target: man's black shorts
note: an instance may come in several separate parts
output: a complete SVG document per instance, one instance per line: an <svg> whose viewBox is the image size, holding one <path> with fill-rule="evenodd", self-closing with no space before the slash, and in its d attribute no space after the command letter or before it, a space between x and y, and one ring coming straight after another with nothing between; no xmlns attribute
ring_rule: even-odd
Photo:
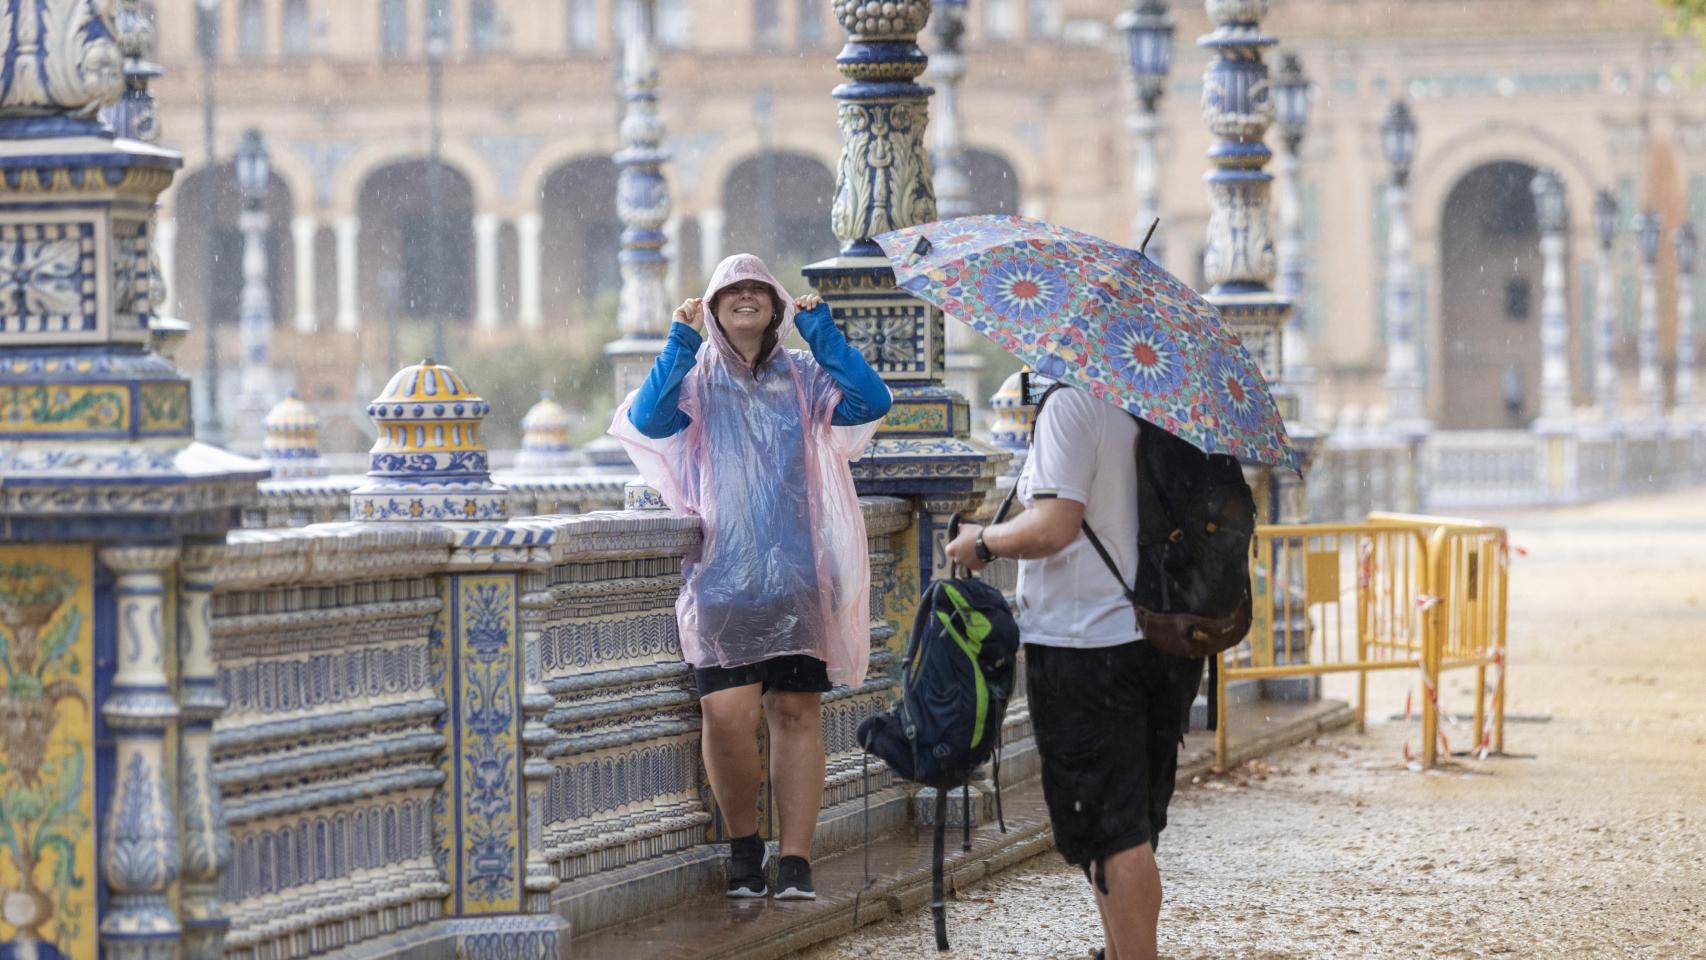
<svg viewBox="0 0 1706 960"><path fill-rule="evenodd" d="M1111 647L1086 649L1025 645L1028 701L1042 766L1042 782L1058 849L1068 862L1082 866L1155 840L1166 824L1166 811L1174 789L1180 738L1204 668L1204 661L1172 657L1154 650L1148 642L1138 641Z"/></svg>
<svg viewBox="0 0 1706 960"><path fill-rule="evenodd" d="M826 662L807 654L790 654L736 667L714 666L694 669L695 684L701 697L723 690L754 684L762 684L762 693L774 690L790 692L828 692L832 685L829 679Z"/></svg>

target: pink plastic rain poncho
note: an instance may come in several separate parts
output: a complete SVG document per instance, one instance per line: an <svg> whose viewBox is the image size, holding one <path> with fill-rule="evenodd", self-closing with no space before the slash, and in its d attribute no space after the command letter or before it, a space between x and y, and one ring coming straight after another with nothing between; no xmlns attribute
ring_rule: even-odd
<svg viewBox="0 0 1706 960"><path fill-rule="evenodd" d="M865 527L847 462L860 456L879 425L831 426L831 417L843 391L809 353L781 346L794 329L793 301L758 257L744 254L726 258L717 268L703 296L706 339L682 385L678 407L693 421L684 431L660 441L643 436L629 419L634 393L620 405L609 433L620 440L641 474L673 510L702 517L703 545L686 559L677 615L683 658L696 667L745 665L787 654L809 654L825 661L831 682L855 686L865 680L869 655L869 561ZM767 283L785 304L774 351L755 373L727 341L711 312L718 290L745 279Z"/></svg>

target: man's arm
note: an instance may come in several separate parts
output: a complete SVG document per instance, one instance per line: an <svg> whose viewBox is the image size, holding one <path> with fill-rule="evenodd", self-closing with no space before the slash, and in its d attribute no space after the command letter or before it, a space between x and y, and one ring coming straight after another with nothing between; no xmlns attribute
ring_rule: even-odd
<svg viewBox="0 0 1706 960"><path fill-rule="evenodd" d="M1086 507L1079 501L1051 496L1038 496L1031 507L1015 519L987 527L973 524L962 525L958 537L948 545L947 552L952 560L972 570L980 570L985 564L976 556L975 543L979 532L983 533L985 546L993 556L1020 559L1038 559L1053 555L1066 547L1079 535Z"/></svg>

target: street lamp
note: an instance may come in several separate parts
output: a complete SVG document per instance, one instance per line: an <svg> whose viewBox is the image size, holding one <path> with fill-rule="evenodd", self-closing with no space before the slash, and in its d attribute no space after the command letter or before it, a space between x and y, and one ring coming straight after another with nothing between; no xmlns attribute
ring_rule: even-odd
<svg viewBox="0 0 1706 960"><path fill-rule="evenodd" d="M203 87L204 169L209 175L204 187L206 236L209 242L206 260L208 267L207 295L203 318L205 351L204 370L204 387L206 399L204 434L209 443L222 442L224 430L219 405L219 365L217 353L216 320L214 313L213 253L211 246L216 215L218 194L214 172L216 159L215 139L215 98L214 73L219 44L219 16L220 0L197 0L197 48L202 67Z"/></svg>
<svg viewBox="0 0 1706 960"><path fill-rule="evenodd" d="M1568 327L1565 268L1565 229L1567 213L1563 183L1553 170L1540 170L1530 182L1539 227L1542 259L1541 340L1542 355L1540 421L1544 429L1554 432L1565 424L1570 415L1570 397L1567 353Z"/></svg>
<svg viewBox="0 0 1706 960"><path fill-rule="evenodd" d="M1392 182L1399 186L1406 185L1417 144L1417 128L1412 112L1405 101L1397 100L1391 107L1381 127L1383 152L1392 170Z"/></svg>
<svg viewBox="0 0 1706 960"><path fill-rule="evenodd" d="M1594 223L1600 250L1596 267L1595 352L1594 397L1602 423L1616 422L1620 402L1616 358L1617 320L1615 305L1615 287L1613 250L1621 215L1615 193L1602 189L1597 194L1594 210Z"/></svg>
<svg viewBox="0 0 1706 960"><path fill-rule="evenodd" d="M1302 209L1302 172L1300 150L1307 129L1312 89L1296 53L1286 53L1271 87L1274 97L1277 124L1284 147L1276 162L1281 182L1278 249L1278 291L1292 303L1293 310L1282 333L1281 345L1288 400L1294 409L1282 411L1291 419L1306 418L1313 372L1309 369L1307 340L1304 325L1303 293L1306 264Z"/></svg>
<svg viewBox="0 0 1706 960"><path fill-rule="evenodd" d="M1678 301L1674 409L1676 414L1686 422L1694 422L1696 413L1696 363L1694 301L1694 274L1699 251L1697 234L1691 222L1684 222L1674 233L1674 244L1677 263Z"/></svg>
<svg viewBox="0 0 1706 960"><path fill-rule="evenodd" d="M1124 34L1127 64L1137 107L1127 122L1138 144L1133 176L1139 206L1133 232L1150 258L1159 263L1163 258L1164 244L1158 237L1145 242L1151 228L1160 215L1160 166L1159 143L1162 130L1158 107L1171 69L1175 24L1169 15L1167 0L1133 0L1133 6L1117 18L1116 27Z"/></svg>
<svg viewBox="0 0 1706 960"><path fill-rule="evenodd" d="M933 172L938 218L945 219L976 213L971 198L962 139L962 123L959 106L960 85L965 73L965 62L961 47L966 28L966 0L936 0L931 26L938 42L930 57L931 76L938 82L937 116L933 125L935 136Z"/></svg>
<svg viewBox="0 0 1706 960"><path fill-rule="evenodd" d="M1385 306L1387 315L1388 354L1386 378L1391 422L1412 434L1425 433L1423 392L1418 341L1414 314L1416 301L1414 269L1411 259L1407 182L1417 143L1417 126L1406 102L1394 101L1381 128L1383 151L1390 167L1390 181L1386 190L1388 229Z"/></svg>
<svg viewBox="0 0 1706 960"><path fill-rule="evenodd" d="M442 85L445 59L449 49L449 22L443 0L432 0L427 9L424 48L428 69L429 129L429 157L428 198L430 218L427 241L429 267L425 285L425 299L432 313L433 333L433 357L441 364L447 360L443 295L444 252L442 160Z"/></svg>
<svg viewBox="0 0 1706 960"><path fill-rule="evenodd" d="M238 434L245 438L245 445L260 449L263 422L271 406L270 344L273 319L265 238L270 223L266 206L270 176L270 159L260 131L250 127L242 136L234 159L241 203L239 223L243 239L242 256L243 281L239 314L239 339L242 346Z"/></svg>
<svg viewBox="0 0 1706 960"><path fill-rule="evenodd" d="M1636 215L1634 226L1641 257L1641 289L1640 316L1637 336L1638 382L1638 397L1649 426L1656 424L1662 414L1662 386L1660 380L1658 353L1657 264L1663 233L1662 219L1656 211L1648 210Z"/></svg>

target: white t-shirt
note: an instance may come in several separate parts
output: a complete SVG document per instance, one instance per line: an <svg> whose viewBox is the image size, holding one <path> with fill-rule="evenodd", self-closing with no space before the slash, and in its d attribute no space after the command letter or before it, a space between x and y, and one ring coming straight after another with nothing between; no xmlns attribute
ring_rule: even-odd
<svg viewBox="0 0 1706 960"><path fill-rule="evenodd" d="M1129 414L1077 388L1055 390L1040 412L1029 457L1018 481L1018 496L1029 509L1041 493L1086 504L1085 519L1119 566L1125 584L1135 578L1138 528L1135 447L1138 425ZM1024 642L1058 647L1089 648L1113 646L1142 638L1132 607L1082 530L1068 546L1051 557L1019 561L1016 594L1019 624Z"/></svg>

